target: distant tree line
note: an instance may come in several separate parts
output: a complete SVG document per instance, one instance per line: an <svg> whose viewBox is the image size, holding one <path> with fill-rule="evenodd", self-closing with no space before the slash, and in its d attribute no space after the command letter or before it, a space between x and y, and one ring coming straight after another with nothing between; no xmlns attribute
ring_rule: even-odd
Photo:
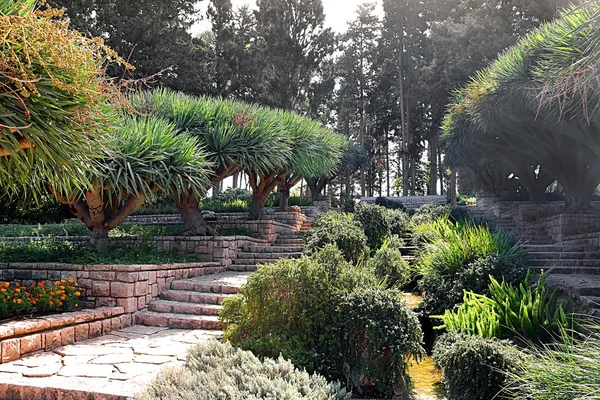
<svg viewBox="0 0 600 400"><path fill-rule="evenodd" d="M255 10L248 7L234 8L229 0L209 0L207 15L201 15L196 0L145 0L133 2L110 0L52 0L52 5L66 8L72 24L81 31L105 38L106 43L135 65L134 77L148 77L162 71L148 85L161 85L195 95L217 96L295 111L322 121L365 148L368 157L359 157L361 164L342 169L331 179L308 182L320 191L324 182L335 188L335 192L347 197L355 195L414 195L447 193L452 179L438 140L445 110L453 92L465 86L471 76L532 29L554 18L568 0L383 0L383 17L375 13L375 4L360 5L345 33L337 34L326 28L322 0L257 0ZM189 31L200 18L209 18L212 29L194 37ZM464 171L461 175L464 191L477 189L477 178ZM120 77L126 72L114 66L108 73Z"/></svg>

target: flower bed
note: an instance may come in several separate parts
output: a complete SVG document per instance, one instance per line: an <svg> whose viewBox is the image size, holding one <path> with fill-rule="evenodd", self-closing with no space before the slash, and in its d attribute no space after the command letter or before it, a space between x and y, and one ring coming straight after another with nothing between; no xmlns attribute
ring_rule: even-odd
<svg viewBox="0 0 600 400"><path fill-rule="evenodd" d="M4 282L0 285L0 319L2 319L32 312L37 313L41 313L53 311L70 311L79 306L79 300L81 295L81 291L78 284L71 278L51 282L48 280L40 282L35 282L28 286L24 286L17 282L14 283Z"/></svg>

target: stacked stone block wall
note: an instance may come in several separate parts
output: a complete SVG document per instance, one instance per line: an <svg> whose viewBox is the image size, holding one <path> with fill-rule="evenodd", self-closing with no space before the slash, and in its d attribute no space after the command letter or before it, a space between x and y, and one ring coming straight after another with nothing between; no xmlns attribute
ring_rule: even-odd
<svg viewBox="0 0 600 400"><path fill-rule="evenodd" d="M386 197L388 200L401 202L407 210L415 210L427 204L436 204L443 205L447 204L447 200L446 196L405 196L401 197ZM360 200L366 202L373 203L376 201L376 197L364 197Z"/></svg>
<svg viewBox="0 0 600 400"><path fill-rule="evenodd" d="M13 321L0 325L0 364L6 363L20 359L22 356L42 350L48 351L58 347L101 336L115 330L119 330L132 325L133 319L132 313L128 313L121 307L105 307L92 310L85 310L54 315L36 317L21 321Z"/></svg>

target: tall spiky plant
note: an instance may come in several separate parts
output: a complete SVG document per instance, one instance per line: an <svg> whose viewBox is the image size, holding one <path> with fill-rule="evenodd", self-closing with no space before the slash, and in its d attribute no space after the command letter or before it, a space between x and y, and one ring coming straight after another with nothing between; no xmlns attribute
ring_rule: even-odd
<svg viewBox="0 0 600 400"><path fill-rule="evenodd" d="M40 186L30 184L33 175L57 188L82 187L86 185L85 174L90 165L89 159L99 151L96 137L104 130L101 122L104 118L103 105L111 91L103 75L103 66L108 58L120 62L118 55L104 45L100 39L89 39L78 32L69 29L68 23L61 19L61 11L50 9L38 10L36 1L0 0L0 184L5 191L21 189L30 192Z"/></svg>
<svg viewBox="0 0 600 400"><path fill-rule="evenodd" d="M91 188L82 191L56 192L59 201L70 205L71 210L91 231L92 240L101 248L106 248L109 231L119 225L130 215L141 207L147 199L151 199L160 194L177 197L192 196L203 193L210 184L209 179L211 166L196 139L186 134L180 134L172 123L155 117L143 117L122 119L110 135L104 136L105 144L102 155L97 161L97 171L88 175Z"/></svg>

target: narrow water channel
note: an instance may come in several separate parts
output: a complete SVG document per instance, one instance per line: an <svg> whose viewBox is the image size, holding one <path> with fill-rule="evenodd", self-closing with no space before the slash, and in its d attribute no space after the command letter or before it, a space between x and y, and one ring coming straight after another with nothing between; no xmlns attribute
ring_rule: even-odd
<svg viewBox="0 0 600 400"><path fill-rule="evenodd" d="M441 383L442 375L440 370L434 364L432 357L428 356L418 363L412 359L409 369L409 375L412 379L414 400L444 400L443 388ZM421 296L411 293L402 293L402 300L405 301L408 307L414 309L418 307L423 300Z"/></svg>

